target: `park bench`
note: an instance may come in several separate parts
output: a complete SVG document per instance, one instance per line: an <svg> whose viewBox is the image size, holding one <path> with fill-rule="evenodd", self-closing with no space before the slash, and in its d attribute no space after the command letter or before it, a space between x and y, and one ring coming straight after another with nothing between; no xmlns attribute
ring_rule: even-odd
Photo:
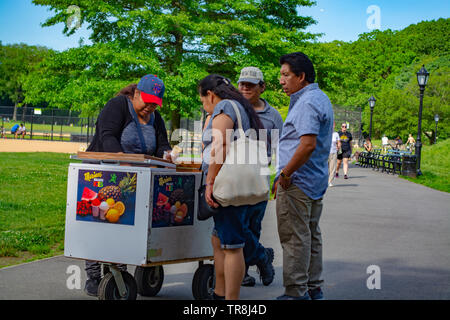
<svg viewBox="0 0 450 320"><path fill-rule="evenodd" d="M371 152L362 152L359 156L358 161L361 166L366 168L370 167L374 170L388 173L397 174L402 174L402 161L404 156L410 156L411 152L407 151L391 149L386 154L382 154L380 149L375 149Z"/></svg>

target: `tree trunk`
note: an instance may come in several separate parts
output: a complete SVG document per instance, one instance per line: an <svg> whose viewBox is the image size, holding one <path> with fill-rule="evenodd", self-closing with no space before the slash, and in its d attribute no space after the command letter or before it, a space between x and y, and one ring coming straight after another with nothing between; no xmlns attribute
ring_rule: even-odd
<svg viewBox="0 0 450 320"><path fill-rule="evenodd" d="M173 136L173 132L178 129L180 128L180 122L181 118L179 113L178 110L171 110L171 136ZM169 143L172 143L170 144L175 145L179 143L179 141L171 141L171 137L167 137L169 138Z"/></svg>
<svg viewBox="0 0 450 320"><path fill-rule="evenodd" d="M423 131L423 132L425 135L429 140L430 145L434 144L434 140L435 134L436 134L434 130L431 131L432 134L430 136L427 132Z"/></svg>
<svg viewBox="0 0 450 320"><path fill-rule="evenodd" d="M12 121L13 119L13 121L17 121L17 101L14 106L13 117Z"/></svg>
<svg viewBox="0 0 450 320"><path fill-rule="evenodd" d="M22 108L22 122L25 123L26 121L26 116L27 104L25 104Z"/></svg>

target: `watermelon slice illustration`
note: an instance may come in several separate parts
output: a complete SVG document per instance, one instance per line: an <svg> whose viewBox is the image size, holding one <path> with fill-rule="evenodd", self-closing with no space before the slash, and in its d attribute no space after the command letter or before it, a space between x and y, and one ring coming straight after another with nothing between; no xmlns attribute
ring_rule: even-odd
<svg viewBox="0 0 450 320"><path fill-rule="evenodd" d="M89 201L93 200L97 198L97 193L90 189L86 187L85 187L82 194L81 199L82 200Z"/></svg>
<svg viewBox="0 0 450 320"><path fill-rule="evenodd" d="M157 202L157 206L163 206L167 203L168 203L169 198L165 195L163 193L159 193L158 195Z"/></svg>

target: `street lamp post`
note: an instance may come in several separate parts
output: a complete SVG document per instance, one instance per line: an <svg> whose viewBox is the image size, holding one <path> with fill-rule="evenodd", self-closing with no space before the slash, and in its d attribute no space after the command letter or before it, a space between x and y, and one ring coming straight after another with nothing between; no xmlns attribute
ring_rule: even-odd
<svg viewBox="0 0 450 320"><path fill-rule="evenodd" d="M439 115L437 114L435 114L434 118L436 126L435 129L435 140L434 142L436 145L437 141L437 128L439 119Z"/></svg>
<svg viewBox="0 0 450 320"><path fill-rule="evenodd" d="M428 81L429 75L428 71L425 69L424 64L417 74L417 77L418 83L420 90L420 103L419 110L418 127L418 131L416 143L415 145L416 151L415 153L417 157L417 176L423 175L422 174L421 169L420 169L421 157L421 149L422 145L421 138L421 129L422 115L423 101L424 91Z"/></svg>
<svg viewBox="0 0 450 320"><path fill-rule="evenodd" d="M372 96L370 97L368 101L369 102L370 110L370 119L369 136L369 137L371 141L372 127L372 122L373 110L375 105L376 99Z"/></svg>

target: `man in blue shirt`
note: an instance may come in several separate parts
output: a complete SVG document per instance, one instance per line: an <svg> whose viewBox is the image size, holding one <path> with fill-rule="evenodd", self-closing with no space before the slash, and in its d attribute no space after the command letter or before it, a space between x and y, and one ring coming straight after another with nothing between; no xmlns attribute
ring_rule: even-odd
<svg viewBox="0 0 450 320"><path fill-rule="evenodd" d="M11 135L12 133L15 137L16 139L17 137L16 133L19 128L19 124L15 124L11 129Z"/></svg>
<svg viewBox="0 0 450 320"><path fill-rule="evenodd" d="M319 224L322 208L322 198L328 186L328 159L333 129L333 111L329 98L319 88L315 80L315 72L312 62L305 54L299 52L281 56L280 83L284 91L290 98L289 111L283 126L278 148L278 162L274 188L276 195L276 204L278 231L283 252L283 284L285 288L285 294L277 298L282 300L299 299L323 299L323 294L321 288L323 284L322 271L322 242Z"/></svg>

